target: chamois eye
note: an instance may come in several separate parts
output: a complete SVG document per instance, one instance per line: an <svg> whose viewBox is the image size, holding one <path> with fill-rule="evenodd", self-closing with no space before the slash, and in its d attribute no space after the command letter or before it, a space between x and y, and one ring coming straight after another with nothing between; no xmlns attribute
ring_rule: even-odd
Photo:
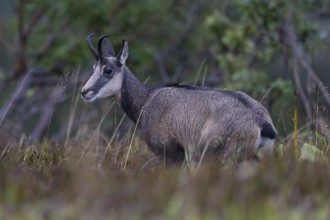
<svg viewBox="0 0 330 220"><path fill-rule="evenodd" d="M109 75L114 71L110 68L106 68L105 67L104 72L105 75Z"/></svg>

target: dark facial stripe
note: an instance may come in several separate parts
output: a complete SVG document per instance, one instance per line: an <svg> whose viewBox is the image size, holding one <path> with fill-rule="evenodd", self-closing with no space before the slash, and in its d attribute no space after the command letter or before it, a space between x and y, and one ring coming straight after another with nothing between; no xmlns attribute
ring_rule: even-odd
<svg viewBox="0 0 330 220"><path fill-rule="evenodd" d="M96 95L102 87L103 88L113 77L113 75L109 76L105 77L107 76L101 75L97 81L95 83L91 89Z"/></svg>
<svg viewBox="0 0 330 220"><path fill-rule="evenodd" d="M111 79L112 81L113 76L118 72L119 72L119 67L114 64L114 63L107 60L104 61L107 61L106 64L102 64L102 62L98 63L99 67L95 67L97 68L101 68L99 69L103 72L102 73L95 83L94 84L91 89L95 94L97 94L101 88L105 86ZM112 70L112 74L103 74L105 68L113 69ZM115 64L117 61L116 59Z"/></svg>

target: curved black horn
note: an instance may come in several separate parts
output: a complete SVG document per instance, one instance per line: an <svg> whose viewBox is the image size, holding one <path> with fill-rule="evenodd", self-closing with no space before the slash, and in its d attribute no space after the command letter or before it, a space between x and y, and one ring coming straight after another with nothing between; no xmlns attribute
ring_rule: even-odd
<svg viewBox="0 0 330 220"><path fill-rule="evenodd" d="M98 49L98 54L101 61L103 60L104 56L103 57L102 46L102 42L104 38L109 37L111 36L103 35L99 38L99 39L97 47Z"/></svg>
<svg viewBox="0 0 330 220"><path fill-rule="evenodd" d="M92 37L96 35L95 34L91 34L87 36L87 42L89 47L97 61L99 58L97 51L93 45L92 42Z"/></svg>

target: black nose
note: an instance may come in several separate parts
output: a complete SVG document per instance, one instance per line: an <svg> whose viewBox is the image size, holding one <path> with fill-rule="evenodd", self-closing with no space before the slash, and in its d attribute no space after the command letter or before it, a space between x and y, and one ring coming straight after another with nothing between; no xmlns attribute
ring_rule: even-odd
<svg viewBox="0 0 330 220"><path fill-rule="evenodd" d="M81 94L82 96L86 95L89 91L90 90L81 90Z"/></svg>

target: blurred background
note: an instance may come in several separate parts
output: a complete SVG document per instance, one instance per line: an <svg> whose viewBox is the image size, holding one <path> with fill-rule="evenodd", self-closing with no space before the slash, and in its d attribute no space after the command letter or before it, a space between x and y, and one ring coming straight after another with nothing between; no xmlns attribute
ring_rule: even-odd
<svg viewBox="0 0 330 220"><path fill-rule="evenodd" d="M322 0L172 0L164 1L142 0L137 1L131 0L79 0L54 1L34 0L0 0L0 141L10 137L17 141L23 138L36 143L46 139L62 143L70 140L87 139L91 131L100 130L105 136L113 134L116 128L119 137L130 131L132 124L124 115L119 105L109 98L90 103L84 103L80 98L80 89L91 74L94 58L86 43L86 36L92 33L99 35L106 34L111 36L110 40L118 53L122 38L129 42L130 55L126 64L140 80L151 85L160 86L170 83L183 83L245 91L263 104L270 111L281 138L291 135L293 129L294 91L297 91L298 103L298 127L307 133L315 130L325 137L329 121L330 91L329 57L330 41L330 0Z"/></svg>

